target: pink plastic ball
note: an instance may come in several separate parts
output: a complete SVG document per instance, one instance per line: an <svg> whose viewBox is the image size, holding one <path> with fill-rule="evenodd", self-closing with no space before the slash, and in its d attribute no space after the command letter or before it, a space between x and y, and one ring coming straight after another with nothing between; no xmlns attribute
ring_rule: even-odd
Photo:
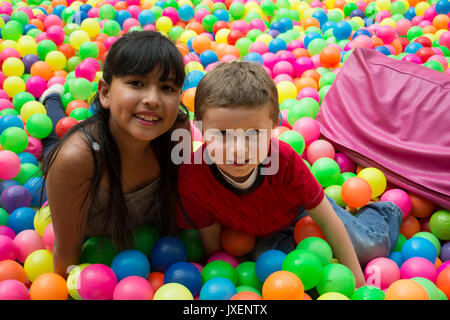
<svg viewBox="0 0 450 320"><path fill-rule="evenodd" d="M314 62L308 57L300 57L296 59L293 65L295 78L296 77L301 77L301 76L305 71L309 70L314 69Z"/></svg>
<svg viewBox="0 0 450 320"><path fill-rule="evenodd" d="M450 49L450 31L448 31L441 34L438 41L440 45L444 46Z"/></svg>
<svg viewBox="0 0 450 320"><path fill-rule="evenodd" d="M263 32L267 29L267 27L263 21L259 19L255 19L251 21L249 25L249 30L256 29L257 29Z"/></svg>
<svg viewBox="0 0 450 320"><path fill-rule="evenodd" d="M118 37L112 36L107 38L106 38L103 43L105 46L108 51L110 48L114 43L114 42L118 40Z"/></svg>
<svg viewBox="0 0 450 320"><path fill-rule="evenodd" d="M335 151L334 148L331 143L325 140L316 140L310 144L306 151L306 156L308 161L311 165L317 160L324 157L334 159L335 155Z"/></svg>
<svg viewBox="0 0 450 320"><path fill-rule="evenodd" d="M21 11L27 14L30 20L31 19L34 17L34 13L32 11L29 7L21 7L17 9L17 11Z"/></svg>
<svg viewBox="0 0 450 320"><path fill-rule="evenodd" d="M320 96L316 89L315 89L311 87L303 87L305 88L301 89L297 96L297 100L300 100L307 97L314 99L319 103L320 103Z"/></svg>
<svg viewBox="0 0 450 320"><path fill-rule="evenodd" d="M174 25L178 22L179 18L179 17L178 13L176 9L172 7L168 7L163 10L162 15L163 16L169 17Z"/></svg>
<svg viewBox="0 0 450 320"><path fill-rule="evenodd" d="M50 223L45 229L42 237L43 243L46 249L52 252L54 240L54 232L52 223Z"/></svg>
<svg viewBox="0 0 450 320"><path fill-rule="evenodd" d="M40 33L37 35L36 35L35 39L37 43L38 43L44 40L48 40L47 34L46 32L42 32Z"/></svg>
<svg viewBox="0 0 450 320"><path fill-rule="evenodd" d="M101 264L91 264L81 271L78 281L79 286L78 291L83 300L111 300L113 297L114 290L117 284L117 278L115 274L112 269L105 265Z"/></svg>
<svg viewBox="0 0 450 320"><path fill-rule="evenodd" d="M215 253L207 260L207 264L213 261L219 260L224 261L230 263L235 269L237 265L238 267L239 262L236 257L233 256L227 252L223 251L220 251Z"/></svg>
<svg viewBox="0 0 450 320"><path fill-rule="evenodd" d="M139 0L126 0L126 2L128 6L135 5L140 5L141 1Z"/></svg>
<svg viewBox="0 0 450 320"><path fill-rule="evenodd" d="M273 76L272 72L268 67L264 66L263 67L263 68L270 77L273 78Z"/></svg>
<svg viewBox="0 0 450 320"><path fill-rule="evenodd" d="M99 12L100 8L91 8L88 12L88 17L91 18L99 18Z"/></svg>
<svg viewBox="0 0 450 320"><path fill-rule="evenodd" d="M286 109L280 111L282 118L281 126L283 126L289 129L292 129L292 127L288 122L287 118L288 110Z"/></svg>
<svg viewBox="0 0 450 320"><path fill-rule="evenodd" d="M7 150L3 150L1 151L0 152L0 179L7 180L12 179L19 173L20 169L20 160L18 156L14 152Z"/></svg>
<svg viewBox="0 0 450 320"><path fill-rule="evenodd" d="M91 64L86 64L82 62L83 63L78 64L76 68L75 69L75 76L78 78L84 78L90 81L93 81L95 78L96 72L94 68L93 69Z"/></svg>
<svg viewBox="0 0 450 320"><path fill-rule="evenodd" d="M366 35L361 35L352 40L350 44L351 49L362 48L372 49L373 47L373 45L372 38Z"/></svg>
<svg viewBox="0 0 450 320"><path fill-rule="evenodd" d="M402 59L402 61L405 61L417 64L422 64L422 59L421 61L420 57L415 54L406 54Z"/></svg>
<svg viewBox="0 0 450 320"><path fill-rule="evenodd" d="M316 68L322 67L322 65L320 61L320 55L318 54L311 57L312 62L313 61L315 69Z"/></svg>
<svg viewBox="0 0 450 320"><path fill-rule="evenodd" d="M275 77L281 74L286 74L290 76L293 76L294 72L292 65L289 62L285 61L278 61L274 66L272 70L273 74L274 78Z"/></svg>
<svg viewBox="0 0 450 320"><path fill-rule="evenodd" d="M15 234L13 230L10 227L6 226L0 225L0 235L8 236L9 238L14 239L16 235Z"/></svg>
<svg viewBox="0 0 450 320"><path fill-rule="evenodd" d="M435 52L435 55L445 56L441 48L435 47L430 48Z"/></svg>
<svg viewBox="0 0 450 320"><path fill-rule="evenodd" d="M8 99L6 99L0 98L0 110L7 109L14 109L14 107L10 100Z"/></svg>
<svg viewBox="0 0 450 320"><path fill-rule="evenodd" d="M310 3L310 7L313 8L323 8L323 3L321 1L317 0L312 0Z"/></svg>
<svg viewBox="0 0 450 320"><path fill-rule="evenodd" d="M293 82L293 78L290 75L286 74L280 74L276 76L273 80L276 85L281 82L284 81L288 81Z"/></svg>
<svg viewBox="0 0 450 320"><path fill-rule="evenodd" d="M446 261L440 265L437 269L437 274L438 276L440 272L447 268L450 268L450 260Z"/></svg>
<svg viewBox="0 0 450 320"><path fill-rule="evenodd" d="M221 63L226 63L237 60L239 58L234 55L228 54L229 55L224 55L220 60Z"/></svg>
<svg viewBox="0 0 450 320"><path fill-rule="evenodd" d="M10 99L7 93L2 89L0 89L0 97L1 99L5 99L9 100ZM3 72L0 71L0 87L2 87L3 83L2 81L7 78L5 77L7 76L4 76Z"/></svg>
<svg viewBox="0 0 450 320"><path fill-rule="evenodd" d="M299 119L293 124L292 130L296 131L300 133L304 139L306 145L310 145L310 144L318 139L320 135L320 126L318 122L314 119L308 117L304 117Z"/></svg>
<svg viewBox="0 0 450 320"><path fill-rule="evenodd" d="M7 279L9 280L4 280L0 282L0 300L29 300L30 298L29 292L26 286L21 282L17 280L11 279Z"/></svg>
<svg viewBox="0 0 450 320"><path fill-rule="evenodd" d="M404 279L410 279L416 277L422 277L427 279L435 283L437 276L437 272L434 266L434 264L427 259L420 257L413 257L403 262L403 263L400 269L401 277Z"/></svg>
<svg viewBox="0 0 450 320"><path fill-rule="evenodd" d="M202 23L203 18L208 15L210 15L210 13L207 9L201 8L196 11L194 15L194 18L197 22Z"/></svg>
<svg viewBox="0 0 450 320"><path fill-rule="evenodd" d="M63 77L59 76L53 76L52 79L51 77L47 83L47 88L50 88L52 85L57 84L64 85L66 81L67 80Z"/></svg>
<svg viewBox="0 0 450 320"><path fill-rule="evenodd" d="M0 261L7 260L7 259L14 260L16 259L17 255L17 248L13 240L9 236L1 235L0 236Z"/></svg>
<svg viewBox="0 0 450 320"><path fill-rule="evenodd" d="M393 27L389 25L383 25L385 26L381 26L375 30L375 35L381 39L385 44L389 44L390 43L394 40L396 35L395 31Z"/></svg>
<svg viewBox="0 0 450 320"><path fill-rule="evenodd" d="M63 43L63 42L65 38L65 34L64 30L60 26L54 25L53 25L46 30L47 36L47 38L51 40L58 46Z"/></svg>
<svg viewBox="0 0 450 320"><path fill-rule="evenodd" d="M395 204L402 210L403 214L403 218L404 218L409 215L412 209L412 204L411 200L406 192L400 189L391 189L385 192L384 192L380 199L380 201L389 201L394 203Z"/></svg>
<svg viewBox="0 0 450 320"><path fill-rule="evenodd" d="M153 289L148 280L138 276L130 276L121 280L116 286L113 293L113 300L152 300L154 293Z"/></svg>
<svg viewBox="0 0 450 320"><path fill-rule="evenodd" d="M15 57L16 58L21 59L21 55L20 54L16 49L12 48L5 48L1 50L0 55L0 64L1 64L7 59L11 57Z"/></svg>
<svg viewBox="0 0 450 320"><path fill-rule="evenodd" d="M220 63L217 62L213 62L215 63L211 63L205 68L205 72L208 72L212 70Z"/></svg>
<svg viewBox="0 0 450 320"><path fill-rule="evenodd" d="M390 11L384 10L381 11L380 10L376 17L376 22L379 23L386 18L392 17L391 16L391 15Z"/></svg>
<svg viewBox="0 0 450 320"><path fill-rule="evenodd" d="M363 10L361 11L365 11L366 7L367 7L367 3L364 1L357 1L356 4L358 9Z"/></svg>
<svg viewBox="0 0 450 320"><path fill-rule="evenodd" d="M287 50L292 51L298 48L305 48L303 42L299 40L291 40L287 46Z"/></svg>
<svg viewBox="0 0 450 320"><path fill-rule="evenodd" d="M34 230L24 230L18 233L14 239L14 242L17 248L17 260L22 263L24 263L29 254L37 250L45 249L45 247L41 236Z"/></svg>
<svg viewBox="0 0 450 320"><path fill-rule="evenodd" d="M437 14L434 7L428 7L424 12L423 17L424 19L429 21L432 22L434 18L435 18Z"/></svg>
<svg viewBox="0 0 450 320"><path fill-rule="evenodd" d="M31 136L29 136L28 139L28 145L24 152L28 152L34 155L38 160L40 159L42 155L43 147L41 142L40 139L35 138Z"/></svg>
<svg viewBox="0 0 450 320"><path fill-rule="evenodd" d="M256 41L252 43L249 48L249 52L255 52L260 54L261 55L267 52L269 52L269 49L267 44L261 41Z"/></svg>
<svg viewBox="0 0 450 320"><path fill-rule="evenodd" d="M200 62L200 58L195 54L191 53L186 55L183 57L183 60L184 64L188 64L190 62L197 61L195 62Z"/></svg>
<svg viewBox="0 0 450 320"><path fill-rule="evenodd" d="M247 33L250 29L250 27L248 23L246 21L242 20L237 20L233 22L232 21L231 28L233 30L238 30L242 32L243 34L247 34Z"/></svg>
<svg viewBox="0 0 450 320"><path fill-rule="evenodd" d="M203 266L201 264L193 262L190 263L193 264L199 271L201 273L203 269Z"/></svg>
<svg viewBox="0 0 450 320"><path fill-rule="evenodd" d="M137 19L138 19L139 14L141 11L140 7L136 5L132 5L127 8L127 11L131 14L132 18Z"/></svg>
<svg viewBox="0 0 450 320"><path fill-rule="evenodd" d="M266 52L261 55L262 58L264 63L264 66L268 67L269 69L273 69L274 65L278 62L280 61L279 57L275 54L271 52Z"/></svg>
<svg viewBox="0 0 450 320"><path fill-rule="evenodd" d="M399 35L400 36L406 36L409 29L412 25L411 21L407 19L399 19L401 20L397 21L395 28Z"/></svg>
<svg viewBox="0 0 450 320"><path fill-rule="evenodd" d="M281 50L276 53L280 60L289 62L292 65L295 61L297 59L294 53L291 52L286 50Z"/></svg>
<svg viewBox="0 0 450 320"><path fill-rule="evenodd" d="M427 20L422 20L422 21L418 23L418 26L422 28L424 28L426 26L432 25L432 22L431 22Z"/></svg>
<svg viewBox="0 0 450 320"><path fill-rule="evenodd" d="M128 32L130 28L137 26L140 26L140 22L135 18L127 18L123 23L123 27L122 27L124 32Z"/></svg>
<svg viewBox="0 0 450 320"><path fill-rule="evenodd" d="M87 64L91 64L91 65L95 70L97 72L101 70L101 67L99 61L91 57L90 57L83 59L83 63Z"/></svg>
<svg viewBox="0 0 450 320"><path fill-rule="evenodd" d="M400 271L398 265L392 260L384 257L380 257L372 260L367 264L364 271L364 275L366 280L367 285L371 285L381 289L386 289L394 282L401 279Z"/></svg>
<svg viewBox="0 0 450 320"><path fill-rule="evenodd" d="M43 22L46 30L50 28L52 26L58 26L62 27L63 26L63 22L62 21L58 16L54 14L50 14L45 18Z"/></svg>
<svg viewBox="0 0 450 320"><path fill-rule="evenodd" d="M418 26L418 24L424 20L423 16L416 16L412 18L411 21L412 25L414 26Z"/></svg>
<svg viewBox="0 0 450 320"><path fill-rule="evenodd" d="M47 84L46 80L39 76L31 76L26 82L26 88L27 92L31 93L35 98L39 98L42 94L47 88Z"/></svg>
<svg viewBox="0 0 450 320"><path fill-rule="evenodd" d="M439 55L433 55L426 61L436 61L442 64L444 68L444 72L448 67L448 63L447 59L443 56Z"/></svg>
<svg viewBox="0 0 450 320"><path fill-rule="evenodd" d="M355 172L356 166L354 162L349 158L345 155L341 153L336 153L335 156L334 160L337 162L341 170L341 173L346 172Z"/></svg>

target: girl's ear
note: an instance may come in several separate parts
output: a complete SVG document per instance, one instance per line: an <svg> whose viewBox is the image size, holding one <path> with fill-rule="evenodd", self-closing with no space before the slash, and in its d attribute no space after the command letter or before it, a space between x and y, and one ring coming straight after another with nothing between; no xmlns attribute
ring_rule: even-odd
<svg viewBox="0 0 450 320"><path fill-rule="evenodd" d="M100 102L103 108L108 109L109 109L110 105L110 100L109 95L110 89L108 85L104 79L103 78L99 80L98 84L98 88L97 90Z"/></svg>
<svg viewBox="0 0 450 320"><path fill-rule="evenodd" d="M282 120L281 117L281 112L278 118L278 120L273 129L274 129L280 125Z"/></svg>

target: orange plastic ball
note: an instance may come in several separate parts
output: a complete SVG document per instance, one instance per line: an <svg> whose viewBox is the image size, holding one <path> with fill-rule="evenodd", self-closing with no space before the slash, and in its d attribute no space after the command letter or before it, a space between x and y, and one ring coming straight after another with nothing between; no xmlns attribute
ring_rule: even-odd
<svg viewBox="0 0 450 320"><path fill-rule="evenodd" d="M349 207L353 208L357 208L366 205L370 201L372 194L372 189L369 183L365 180L359 177L351 177L344 182L341 189L341 195L343 200Z"/></svg>
<svg viewBox="0 0 450 320"><path fill-rule="evenodd" d="M318 85L316 81L312 78L306 77L294 78L294 83L299 93L303 88L307 87L310 87L315 89L318 90Z"/></svg>
<svg viewBox="0 0 450 320"><path fill-rule="evenodd" d="M437 28L433 25L426 25L428 26L424 26L422 29L425 35L427 33L433 34L437 32Z"/></svg>
<svg viewBox="0 0 450 320"><path fill-rule="evenodd" d="M67 300L69 295L66 281L63 277L58 274L54 273L44 273L37 277L32 283L30 289L30 296L31 300Z"/></svg>
<svg viewBox="0 0 450 320"><path fill-rule="evenodd" d="M21 282L25 284L27 280L25 271L21 264L13 260L2 260L4 261L0 261L0 282L4 280L16 280Z"/></svg>
<svg viewBox="0 0 450 320"><path fill-rule="evenodd" d="M439 273L439 274L436 281L436 286L445 294L448 299L450 299L450 268L447 267Z"/></svg>
<svg viewBox="0 0 450 320"><path fill-rule="evenodd" d="M193 49L199 54L200 54L205 51L211 49L211 40L208 36L201 34L193 38L192 45Z"/></svg>
<svg viewBox="0 0 450 320"><path fill-rule="evenodd" d="M306 50L308 49L302 48L297 48L292 51L292 53L297 57L295 58L304 57L310 57L310 55L308 51Z"/></svg>
<svg viewBox="0 0 450 320"><path fill-rule="evenodd" d="M147 279L150 283L155 293L163 284L164 286L164 273L158 272L157 271L149 273Z"/></svg>
<svg viewBox="0 0 450 320"><path fill-rule="evenodd" d="M262 296L264 300L304 300L304 287L300 279L293 273L289 271L276 271L267 277L263 284L262 291Z"/></svg>
<svg viewBox="0 0 450 320"><path fill-rule="evenodd" d="M373 35L372 40L373 47L380 46L384 45L384 43L382 39L375 36L374 37Z"/></svg>
<svg viewBox="0 0 450 320"><path fill-rule="evenodd" d="M310 27L315 27L320 28L320 24L319 20L313 17L309 17L309 18L304 19L301 23L303 27L304 30L308 29Z"/></svg>
<svg viewBox="0 0 450 320"><path fill-rule="evenodd" d="M76 55L74 48L71 45L67 43L64 43L58 46L58 51L62 52L65 56L67 60L68 59Z"/></svg>
<svg viewBox="0 0 450 320"><path fill-rule="evenodd" d="M243 291L235 294L230 300L262 300L262 297L256 293L255 292L247 291Z"/></svg>
<svg viewBox="0 0 450 320"><path fill-rule="evenodd" d="M224 55L232 55L239 59L240 56L240 52L238 48L232 45L227 45L224 50Z"/></svg>
<svg viewBox="0 0 450 320"><path fill-rule="evenodd" d="M304 299L302 300L310 300L311 302L312 299L305 291L304 295Z"/></svg>
<svg viewBox="0 0 450 320"><path fill-rule="evenodd" d="M400 227L400 233L406 237L408 239L412 237L416 233L420 232L421 227L419 222L417 218L410 214L410 215L404 218Z"/></svg>
<svg viewBox="0 0 450 320"><path fill-rule="evenodd" d="M392 283L386 291L385 296L385 300L429 300L429 296L423 286L413 280L407 279L402 279L396 281Z"/></svg>
<svg viewBox="0 0 450 320"><path fill-rule="evenodd" d="M434 212L436 205L431 201L419 196L409 192L408 194L410 199L411 199L412 205L412 209L410 213L416 217L419 218L424 218L429 216Z"/></svg>
<svg viewBox="0 0 450 320"><path fill-rule="evenodd" d="M196 86L192 88L186 89L182 94L181 99L182 103L187 107L189 111L194 112L194 102L196 90Z"/></svg>
<svg viewBox="0 0 450 320"><path fill-rule="evenodd" d="M306 216L301 219L295 224L293 233L294 237L294 240L297 244L304 239L310 237L317 237L321 238L326 241L326 239L324 235L318 225L314 222L310 216Z"/></svg>
<svg viewBox="0 0 450 320"><path fill-rule="evenodd" d="M126 10L128 6L126 2L124 1L119 1L114 4L114 8L117 10Z"/></svg>
<svg viewBox="0 0 450 320"><path fill-rule="evenodd" d="M45 31L45 27L43 22L39 19L35 18L31 19L30 20L30 24L34 25L36 28L43 32Z"/></svg>
<svg viewBox="0 0 450 320"><path fill-rule="evenodd" d="M280 135L284 132L288 131L289 129L289 128L282 126L280 127L278 127L273 130L272 131L271 137L277 139L278 139Z"/></svg>
<svg viewBox="0 0 450 320"><path fill-rule="evenodd" d="M71 112L75 109L80 108L89 109L89 107L87 103L85 101L81 100L71 100L73 101L69 102L66 108L66 115L69 116Z"/></svg>
<svg viewBox="0 0 450 320"><path fill-rule="evenodd" d="M320 61L323 66L327 68L332 68L336 66L340 63L341 57L340 50L335 47L325 47L320 53Z"/></svg>
<svg viewBox="0 0 450 320"><path fill-rule="evenodd" d="M449 25L450 21L450 17L444 14L439 14L435 16L433 20L433 26L437 28L438 30L443 29L447 29Z"/></svg>
<svg viewBox="0 0 450 320"><path fill-rule="evenodd" d="M109 36L107 34L103 33L99 33L94 39L94 41L97 41L104 42L104 40L106 40Z"/></svg>
<svg viewBox="0 0 450 320"><path fill-rule="evenodd" d="M190 21L186 26L186 30L192 30L198 34L199 36L203 31L204 33L204 29L202 24L196 21Z"/></svg>
<svg viewBox="0 0 450 320"><path fill-rule="evenodd" d="M226 54L225 50L228 45L227 43L220 43L216 44L214 49L216 53L218 55L219 61L223 56L227 55Z"/></svg>
<svg viewBox="0 0 450 320"><path fill-rule="evenodd" d="M59 5L67 6L67 1L65 0L52 0L51 3L53 7L57 7L55 6Z"/></svg>
<svg viewBox="0 0 450 320"><path fill-rule="evenodd" d="M230 228L224 228L221 234L221 243L224 250L234 256L242 256L250 252L254 246L256 240L255 236L243 231L238 230L234 230Z"/></svg>
<svg viewBox="0 0 450 320"><path fill-rule="evenodd" d="M395 49L397 55L401 53L403 51L403 47L401 41L399 39L395 39L391 42L391 46Z"/></svg>
<svg viewBox="0 0 450 320"><path fill-rule="evenodd" d="M49 64L44 61L37 61L31 66L30 73L33 76L39 76L43 78L43 79L47 81L53 76L53 72Z"/></svg>
<svg viewBox="0 0 450 320"><path fill-rule="evenodd" d="M348 3L344 0L336 0L334 3L333 8L345 9L344 8L344 6Z"/></svg>
<svg viewBox="0 0 450 320"><path fill-rule="evenodd" d="M314 79L316 82L318 84L321 77L321 74L315 70L313 69L309 69L311 70L307 70L300 76L302 77L306 77Z"/></svg>
<svg viewBox="0 0 450 320"><path fill-rule="evenodd" d="M188 46L180 42L176 42L176 47L180 53L183 57L187 55L188 53L189 55L189 50Z"/></svg>

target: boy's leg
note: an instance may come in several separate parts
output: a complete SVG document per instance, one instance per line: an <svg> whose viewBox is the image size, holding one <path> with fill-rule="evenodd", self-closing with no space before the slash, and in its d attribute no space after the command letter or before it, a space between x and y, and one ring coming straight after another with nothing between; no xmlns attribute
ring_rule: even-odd
<svg viewBox="0 0 450 320"><path fill-rule="evenodd" d="M56 133L56 125L60 119L66 117L66 115L62 106L61 96L64 92L64 87L61 85L53 85L42 94L40 101L46 107L47 113L51 120L53 125L51 133L46 138L42 139L43 151L43 158L44 160L59 140L59 138Z"/></svg>

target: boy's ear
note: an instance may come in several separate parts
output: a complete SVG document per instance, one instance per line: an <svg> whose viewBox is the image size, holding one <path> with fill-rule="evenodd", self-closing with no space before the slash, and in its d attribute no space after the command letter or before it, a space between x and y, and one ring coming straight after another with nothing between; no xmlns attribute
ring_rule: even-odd
<svg viewBox="0 0 450 320"><path fill-rule="evenodd" d="M108 85L104 79L103 78L99 80L98 84L98 88L97 90L100 102L103 108L108 109L109 109L110 105L110 99L109 97L110 89Z"/></svg>

